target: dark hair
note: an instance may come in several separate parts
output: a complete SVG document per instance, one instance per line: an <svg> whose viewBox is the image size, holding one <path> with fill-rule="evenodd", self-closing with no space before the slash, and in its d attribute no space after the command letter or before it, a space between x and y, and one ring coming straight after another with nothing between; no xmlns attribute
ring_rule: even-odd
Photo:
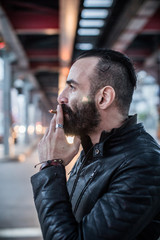
<svg viewBox="0 0 160 240"><path fill-rule="evenodd" d="M134 68L132 63L130 59L125 55L119 52L113 50L107 49L93 49L95 50L91 50L83 52L76 60L77 60L88 57L95 57L99 58L98 64L96 66L96 70L91 77L91 94L95 95L97 91L107 85L109 85L113 87L116 95L115 100L117 106L122 113L123 114L128 114L129 109L134 89L136 86L136 82L137 80Z"/></svg>

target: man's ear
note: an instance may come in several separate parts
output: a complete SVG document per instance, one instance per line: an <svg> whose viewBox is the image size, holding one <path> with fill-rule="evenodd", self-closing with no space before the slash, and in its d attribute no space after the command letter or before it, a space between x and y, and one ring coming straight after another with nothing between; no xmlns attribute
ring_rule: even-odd
<svg viewBox="0 0 160 240"><path fill-rule="evenodd" d="M104 88L100 89L98 93L97 94L97 103L100 109L105 109L109 107L111 105L115 98L115 90L110 86L105 86Z"/></svg>

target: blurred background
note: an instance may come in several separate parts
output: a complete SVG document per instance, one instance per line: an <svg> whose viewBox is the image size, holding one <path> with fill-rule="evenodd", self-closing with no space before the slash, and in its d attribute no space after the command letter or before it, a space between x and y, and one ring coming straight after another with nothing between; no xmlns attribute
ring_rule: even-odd
<svg viewBox="0 0 160 240"><path fill-rule="evenodd" d="M52 115L47 110L56 108L58 94L63 90L68 72L73 61L82 51L92 49L97 47L114 49L125 53L133 60L138 78L138 84L134 94L130 114L138 113L138 122L143 122L145 127L158 142L160 138L160 0L154 0L38 0L0 0L0 193L0 239L42 239L33 202L32 192L29 180L30 176L38 171L32 167L38 162L37 153L34 149L49 123Z"/></svg>

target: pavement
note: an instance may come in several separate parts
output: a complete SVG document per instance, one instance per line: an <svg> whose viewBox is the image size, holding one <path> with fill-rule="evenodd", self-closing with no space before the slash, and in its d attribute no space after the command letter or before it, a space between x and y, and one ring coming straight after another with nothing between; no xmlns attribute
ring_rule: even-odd
<svg viewBox="0 0 160 240"><path fill-rule="evenodd" d="M35 146L36 146L35 141L29 145L17 145L13 156L11 157L4 157L2 153L2 146L0 146L0 151L1 155L0 160L0 240L43 240L42 236L41 231L39 224L37 215L34 204L31 184L30 182L30 178L33 174L37 173L38 169L33 167L38 161L38 155Z"/></svg>

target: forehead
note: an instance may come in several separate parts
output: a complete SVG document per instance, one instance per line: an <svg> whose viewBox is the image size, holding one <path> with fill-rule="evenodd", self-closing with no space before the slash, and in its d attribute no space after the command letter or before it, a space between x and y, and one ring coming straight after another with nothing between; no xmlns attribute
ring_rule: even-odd
<svg viewBox="0 0 160 240"><path fill-rule="evenodd" d="M89 80L89 76L90 78L93 74L95 70L95 68L99 60L99 58L95 57L88 57L77 60L74 64L73 64L70 70L68 77L68 79L74 79L74 80L79 82L80 83L84 81L85 81Z"/></svg>

